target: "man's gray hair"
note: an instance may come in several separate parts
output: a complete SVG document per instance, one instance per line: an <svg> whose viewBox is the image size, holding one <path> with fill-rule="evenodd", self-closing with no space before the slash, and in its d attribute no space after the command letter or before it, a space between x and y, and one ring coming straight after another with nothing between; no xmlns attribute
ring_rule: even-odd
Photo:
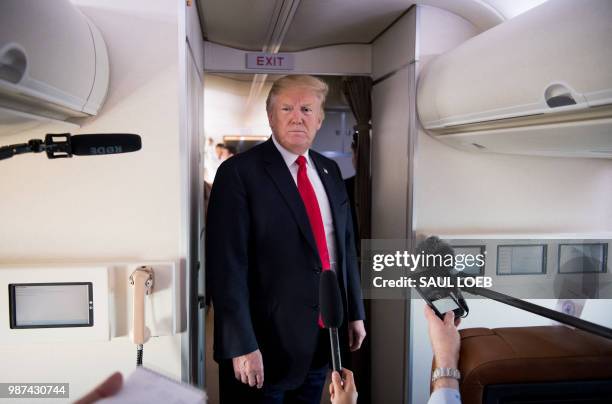
<svg viewBox="0 0 612 404"><path fill-rule="evenodd" d="M274 99L279 93L286 89L298 87L307 88L313 91L317 97L321 100L321 106L322 110L329 90L328 85L322 80L310 75L288 75L276 80L273 84L268 94L266 101L266 109L269 114L271 112Z"/></svg>

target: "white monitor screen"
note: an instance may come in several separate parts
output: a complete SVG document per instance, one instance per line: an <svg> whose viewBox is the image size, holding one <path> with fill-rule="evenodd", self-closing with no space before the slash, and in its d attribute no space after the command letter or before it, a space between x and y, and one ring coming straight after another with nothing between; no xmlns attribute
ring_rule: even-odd
<svg viewBox="0 0 612 404"><path fill-rule="evenodd" d="M432 303L438 311L442 314L456 309L460 307L455 303L454 299L448 298L441 298L443 299L436 300L432 302Z"/></svg>
<svg viewBox="0 0 612 404"><path fill-rule="evenodd" d="M65 327L93 326L93 318L92 283L66 283L64 284L18 284L10 285L11 303L11 328Z"/></svg>

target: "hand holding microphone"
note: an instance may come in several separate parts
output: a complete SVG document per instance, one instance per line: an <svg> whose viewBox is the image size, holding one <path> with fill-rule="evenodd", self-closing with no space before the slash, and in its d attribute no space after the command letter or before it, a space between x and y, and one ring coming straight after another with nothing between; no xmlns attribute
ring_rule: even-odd
<svg viewBox="0 0 612 404"><path fill-rule="evenodd" d="M332 404L354 404L357 402L358 394L354 380L353 374L349 369L343 369L341 374L336 371L332 372L331 382L329 388L330 397Z"/></svg>
<svg viewBox="0 0 612 404"><path fill-rule="evenodd" d="M415 289L423 298L438 317L443 320L446 312L453 311L455 318L465 317L469 312L469 308L463 297L460 289L455 282L457 276L453 271L453 264L448 265L446 262L446 256L455 257L454 249L447 243L435 236L431 236L419 244L416 249L416 253L425 257L424 263L420 265L420 271L415 274L419 284ZM429 280L441 279L442 278L449 278L453 280L452 287L421 286L422 281L429 285ZM433 261L429 263L429 257L434 257Z"/></svg>

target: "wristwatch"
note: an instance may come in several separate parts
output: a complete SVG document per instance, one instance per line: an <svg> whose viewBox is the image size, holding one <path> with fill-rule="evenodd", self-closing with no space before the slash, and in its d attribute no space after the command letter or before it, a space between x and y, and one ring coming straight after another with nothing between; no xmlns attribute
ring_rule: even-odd
<svg viewBox="0 0 612 404"><path fill-rule="evenodd" d="M431 382L433 383L437 380L441 378L453 378L459 380L460 380L461 376L460 372L458 369L454 368L435 368L433 372L432 373Z"/></svg>

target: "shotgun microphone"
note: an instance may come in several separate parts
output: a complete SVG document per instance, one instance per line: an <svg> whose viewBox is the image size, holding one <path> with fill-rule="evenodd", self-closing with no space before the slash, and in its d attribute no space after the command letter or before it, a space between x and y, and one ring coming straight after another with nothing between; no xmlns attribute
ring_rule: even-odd
<svg viewBox="0 0 612 404"><path fill-rule="evenodd" d="M83 156L88 155L103 155L133 152L141 149L142 145L140 136L135 134L121 133L95 134L70 135L68 132L61 134L47 134L44 141L40 139L32 139L26 143L0 147L0 160L7 159L17 154L46 152L48 159L65 158L69 158L75 155Z"/></svg>
<svg viewBox="0 0 612 404"><path fill-rule="evenodd" d="M329 270L321 273L319 289L319 300L322 320L325 328L329 329L331 349L333 370L341 372L342 368L338 334L338 330L341 326L343 321L343 306L342 299L336 275L334 271Z"/></svg>
<svg viewBox="0 0 612 404"><path fill-rule="evenodd" d="M91 134L75 135L70 137L71 152L75 155L95 155L112 154L133 152L141 149L142 145L140 136L135 134L120 133L114 134Z"/></svg>

